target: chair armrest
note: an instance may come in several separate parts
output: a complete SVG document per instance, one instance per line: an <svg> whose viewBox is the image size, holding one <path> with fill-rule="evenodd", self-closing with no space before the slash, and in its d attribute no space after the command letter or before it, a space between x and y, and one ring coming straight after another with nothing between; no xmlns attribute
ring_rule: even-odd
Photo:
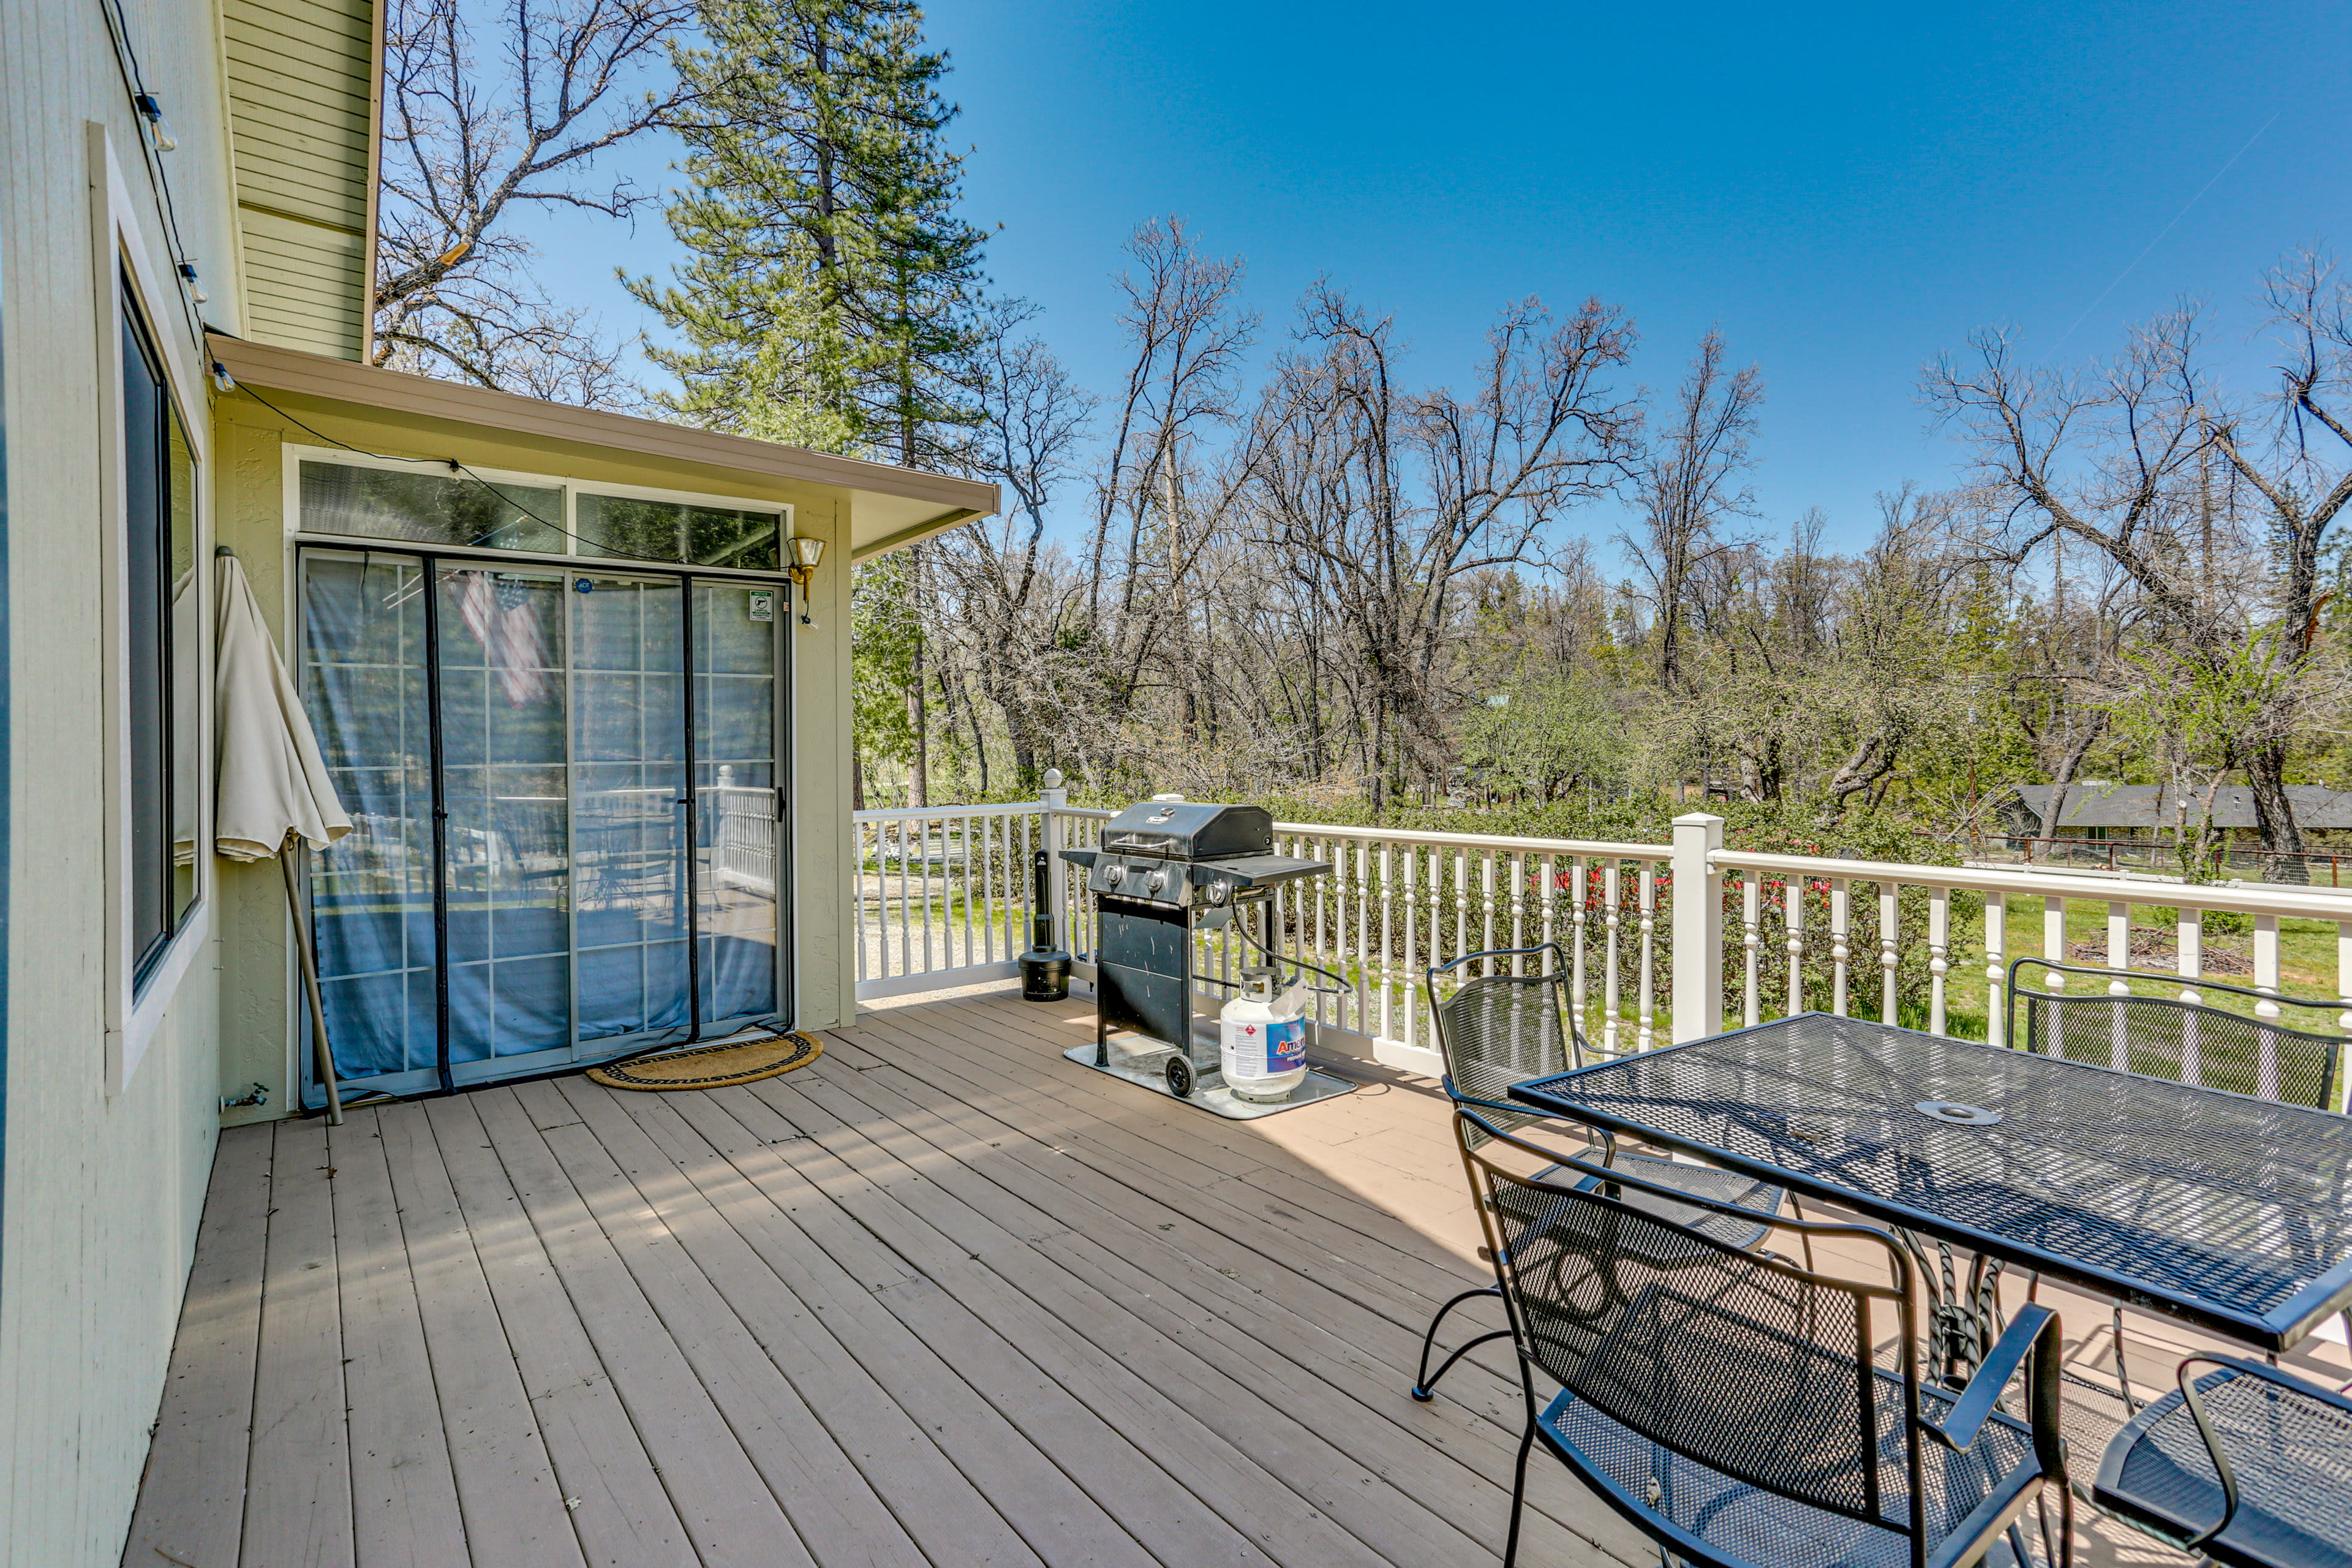
<svg viewBox="0 0 2352 1568"><path fill-rule="evenodd" d="M2229 1354L2200 1352L2185 1357L2177 1369L2177 1381L2185 1405L2212 1462L2223 1494L2224 1507L2221 1516L2212 1526L2180 1544L2180 1549L2193 1553L2227 1529L2238 1510L2241 1500L2232 1467L2206 1411L2189 1368L2200 1363L2265 1381L2300 1397L2352 1412L2352 1399L2258 1361Z"/></svg>
<svg viewBox="0 0 2352 1568"><path fill-rule="evenodd" d="M1449 1078L1444 1083L1450 1100L1457 1110L1466 1109L1478 1113L1499 1113L1534 1123L1542 1128L1573 1130L1587 1149L1598 1146L1606 1150L1604 1163L1613 1163L1616 1145L1614 1133L1568 1118L1549 1115L1525 1103L1498 1101L1461 1093L1454 1088ZM1480 1124L1490 1133L1500 1135L1502 1131L1480 1116ZM1522 1134L1530 1129L1521 1128Z"/></svg>
<svg viewBox="0 0 2352 1568"><path fill-rule="evenodd" d="M2037 1450L2042 1449L2043 1402L2038 1385L2048 1380L2049 1415L2055 1416L2057 1365L2062 1348L2059 1319L2049 1307L2030 1303L2012 1320L1940 1422L1922 1415L1921 1423L1934 1437L1956 1452L1970 1449L2009 1383L2036 1347L2048 1342L2030 1376L2029 1398Z"/></svg>

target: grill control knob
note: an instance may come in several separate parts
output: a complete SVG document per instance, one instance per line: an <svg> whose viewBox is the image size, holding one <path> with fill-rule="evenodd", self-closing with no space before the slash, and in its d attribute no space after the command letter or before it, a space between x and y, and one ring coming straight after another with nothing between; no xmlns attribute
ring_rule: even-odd
<svg viewBox="0 0 2352 1568"><path fill-rule="evenodd" d="M1115 860L1106 863L1104 873L1106 881L1110 884L1116 886L1123 879L1125 869L1123 863Z"/></svg>
<svg viewBox="0 0 2352 1568"><path fill-rule="evenodd" d="M1153 870L1150 875L1147 883L1147 889L1152 892L1159 892L1166 886L1167 877L1165 868Z"/></svg>
<svg viewBox="0 0 2352 1568"><path fill-rule="evenodd" d="M1226 879L1219 879L1209 882L1206 890L1208 900L1213 906L1223 906L1230 896L1233 884Z"/></svg>

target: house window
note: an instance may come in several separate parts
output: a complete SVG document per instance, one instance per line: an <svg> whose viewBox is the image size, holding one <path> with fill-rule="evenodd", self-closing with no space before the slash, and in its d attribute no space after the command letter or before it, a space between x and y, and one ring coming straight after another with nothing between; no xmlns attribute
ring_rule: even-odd
<svg viewBox="0 0 2352 1568"><path fill-rule="evenodd" d="M455 550L489 550L706 568L715 572L777 573L783 565L783 540L791 535L791 509L721 498L587 487L563 478L454 470L446 465L389 459L351 461L304 453L298 458L299 495L295 514L304 533L395 542Z"/></svg>
<svg viewBox="0 0 2352 1568"><path fill-rule="evenodd" d="M131 947L134 986L141 983L184 923L197 897L202 589L197 570L194 450L169 392L159 354L137 313L126 303L121 322L125 459L126 716L129 739L128 782Z"/></svg>
<svg viewBox="0 0 2352 1568"><path fill-rule="evenodd" d="M709 507L667 500L585 493L578 495L579 554L769 571L779 566L779 518L774 512Z"/></svg>
<svg viewBox="0 0 2352 1568"><path fill-rule="evenodd" d="M461 547L501 549L559 553L565 552L563 490L504 481L480 482L467 477L304 460L300 465L300 516L303 527L313 531Z"/></svg>

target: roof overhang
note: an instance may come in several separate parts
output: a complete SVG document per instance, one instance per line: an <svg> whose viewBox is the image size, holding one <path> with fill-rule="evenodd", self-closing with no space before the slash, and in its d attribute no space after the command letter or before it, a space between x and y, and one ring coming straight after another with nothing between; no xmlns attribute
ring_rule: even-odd
<svg viewBox="0 0 2352 1568"><path fill-rule="evenodd" d="M690 462L825 488L851 498L851 559L863 562L997 511L1000 493L993 483L894 467L680 425L563 405L321 356L215 332L209 337L210 351L236 381L259 388L429 418L459 422L520 436Z"/></svg>

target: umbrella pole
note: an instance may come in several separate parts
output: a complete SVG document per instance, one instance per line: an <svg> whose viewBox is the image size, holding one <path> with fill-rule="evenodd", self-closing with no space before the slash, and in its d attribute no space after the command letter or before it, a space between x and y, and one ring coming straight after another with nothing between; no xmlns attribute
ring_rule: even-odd
<svg viewBox="0 0 2352 1568"><path fill-rule="evenodd" d="M278 858L281 870L298 948L299 965L311 1020L318 1077L325 1089L329 1126L340 1126L343 1123L342 1107L325 1021L313 951L301 912L293 868L288 853L293 847L289 834L289 844L281 847Z"/></svg>

